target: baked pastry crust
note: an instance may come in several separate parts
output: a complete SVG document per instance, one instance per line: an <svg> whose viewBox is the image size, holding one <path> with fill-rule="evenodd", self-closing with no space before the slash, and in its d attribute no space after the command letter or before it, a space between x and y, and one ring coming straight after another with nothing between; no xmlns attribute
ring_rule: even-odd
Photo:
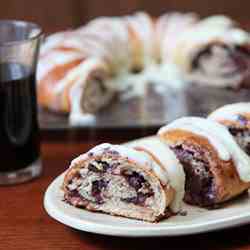
<svg viewBox="0 0 250 250"><path fill-rule="evenodd" d="M176 152L177 157L184 166L185 172L190 176L186 178L186 190L185 199L188 203L203 206L213 206L231 199L246 191L250 186L250 182L243 181L240 177L238 169L232 156L228 159L222 159L217 149L211 141L211 137L207 137L203 134L196 133L187 127L181 125L167 129L169 127L162 128L158 133L159 137ZM194 200L195 196L191 197L197 190L195 191L196 183L202 182L201 175L196 175L194 174L200 166L194 161L198 159L198 163L203 163L202 167L206 168L206 173L209 173L209 180L208 189L210 193L206 193L201 187L198 191L200 198ZM196 120L191 120L192 124L196 124L200 121L195 119ZM199 118L205 122L201 126L206 125L206 119ZM180 147L182 151L178 153L178 147ZM191 190L187 190L190 185L193 189ZM187 153L189 158L186 161ZM218 138L222 135L217 134ZM191 118L186 118L184 119L188 120ZM206 130L208 134L210 130ZM231 136L229 132L227 136ZM242 154L244 153L238 148ZM190 175L190 167L192 171ZM212 197L211 201L208 197ZM185 166L188 162L189 165ZM218 142L222 142L219 139ZM202 198L204 195L205 199Z"/></svg>
<svg viewBox="0 0 250 250"><path fill-rule="evenodd" d="M62 188L64 192L65 201L74 206L81 207L91 211L96 211L132 218L153 222L169 216L173 213L169 207L173 200L176 194L175 190L170 184L166 178L165 169L161 166L148 154L144 150L140 151L135 149L127 149L122 146L107 144L101 144L91 150L87 153L80 156L73 160L65 176ZM135 176L140 176L143 180L145 191L134 190L126 181L126 176L127 172ZM95 200L93 189L93 184L97 180L98 182L106 180L110 187L105 186L98 194L98 199ZM136 192L145 192L145 196L142 200L136 201L130 197L125 197L131 192ZM108 162L108 168L107 172L101 170L99 171L91 169L98 162ZM92 193L87 195L84 190L88 185L92 186ZM119 179L120 186L114 181ZM78 187L71 185L78 182ZM83 182L85 187L80 187ZM152 194L148 194L149 189Z"/></svg>
<svg viewBox="0 0 250 250"><path fill-rule="evenodd" d="M202 151L206 152L209 157L210 164L209 165L209 169L213 175L215 182L215 197L214 204L218 204L231 199L240 194L246 190L250 187L250 183L246 183L240 180L238 173L236 169L232 160L228 161L224 161L219 158L216 151L211 145L207 139L196 135L190 132L179 130L173 130L161 135L162 140L166 142L170 147L174 147L175 145L184 144L188 146L190 145L195 146L202 149Z"/></svg>

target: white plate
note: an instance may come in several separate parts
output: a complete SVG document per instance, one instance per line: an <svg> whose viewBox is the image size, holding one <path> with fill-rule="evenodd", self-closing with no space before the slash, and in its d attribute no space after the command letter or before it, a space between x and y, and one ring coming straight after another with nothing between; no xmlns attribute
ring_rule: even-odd
<svg viewBox="0 0 250 250"><path fill-rule="evenodd" d="M188 212L186 216L177 215L157 223L150 223L124 218L112 216L100 213L94 213L78 208L76 208L62 201L64 195L60 189L63 181L64 173L54 180L47 190L44 199L44 205L46 210L51 217L64 224L73 228L84 231L89 232L107 235L134 237L170 236L175 236L193 234L221 229L240 225L250 223L250 198L246 195L226 204L223 208L212 210L207 210L192 206L184 205L184 210ZM147 137L149 138L141 139L149 142L156 139L153 137ZM127 145L134 145L135 140Z"/></svg>

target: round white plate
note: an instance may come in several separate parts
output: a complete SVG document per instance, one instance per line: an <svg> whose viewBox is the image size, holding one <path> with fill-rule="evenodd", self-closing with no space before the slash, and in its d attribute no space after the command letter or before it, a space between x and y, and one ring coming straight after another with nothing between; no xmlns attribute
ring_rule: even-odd
<svg viewBox="0 0 250 250"><path fill-rule="evenodd" d="M136 220L113 216L100 213L95 213L87 211L83 209L77 208L63 202L63 193L60 188L63 182L64 174L62 174L54 180L45 193L44 202L45 209L50 216L56 220L66 225L79 230L100 234L117 236L138 237L169 236L175 236L193 234L221 229L240 225L250 223L250 200L247 194L233 201L226 204L223 208L212 210L203 209L193 206L184 205L184 209L187 213L187 215L178 215L164 220L158 223L149 223ZM142 140L149 142L156 139L153 137L148 137ZM138 141L134 141L126 145L133 145Z"/></svg>

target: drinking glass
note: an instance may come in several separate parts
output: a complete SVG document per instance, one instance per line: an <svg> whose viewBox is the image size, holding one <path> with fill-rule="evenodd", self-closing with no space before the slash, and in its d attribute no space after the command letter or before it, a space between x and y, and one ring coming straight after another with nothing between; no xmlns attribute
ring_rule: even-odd
<svg viewBox="0 0 250 250"><path fill-rule="evenodd" d="M2 20L0 23L0 184L3 185L19 183L27 181L39 176L42 169L40 158L39 135L39 131L37 117L36 84L36 72L39 48L42 37L42 33L41 29L38 25L29 22L9 20Z"/></svg>

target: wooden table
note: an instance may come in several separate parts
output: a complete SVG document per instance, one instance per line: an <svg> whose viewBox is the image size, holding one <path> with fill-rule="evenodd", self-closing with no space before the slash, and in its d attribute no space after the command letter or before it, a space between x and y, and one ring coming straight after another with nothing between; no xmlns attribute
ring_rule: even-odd
<svg viewBox="0 0 250 250"><path fill-rule="evenodd" d="M221 249L250 249L250 225L223 231L191 236L168 238L152 238L138 239L111 237L91 234L77 231L67 227L50 218L46 213L43 207L43 196L47 187L55 177L64 171L72 158L88 149L95 144L96 140L84 142L68 140L63 143L56 141L49 141L45 139L42 144L42 152L44 171L40 178L28 183L14 186L0 187L0 250L26 249L31 250L48 250L65 249L69 250L80 249L88 250L97 249L129 249L133 250L146 249L214 249L212 250ZM117 142L117 140L111 140Z"/></svg>

